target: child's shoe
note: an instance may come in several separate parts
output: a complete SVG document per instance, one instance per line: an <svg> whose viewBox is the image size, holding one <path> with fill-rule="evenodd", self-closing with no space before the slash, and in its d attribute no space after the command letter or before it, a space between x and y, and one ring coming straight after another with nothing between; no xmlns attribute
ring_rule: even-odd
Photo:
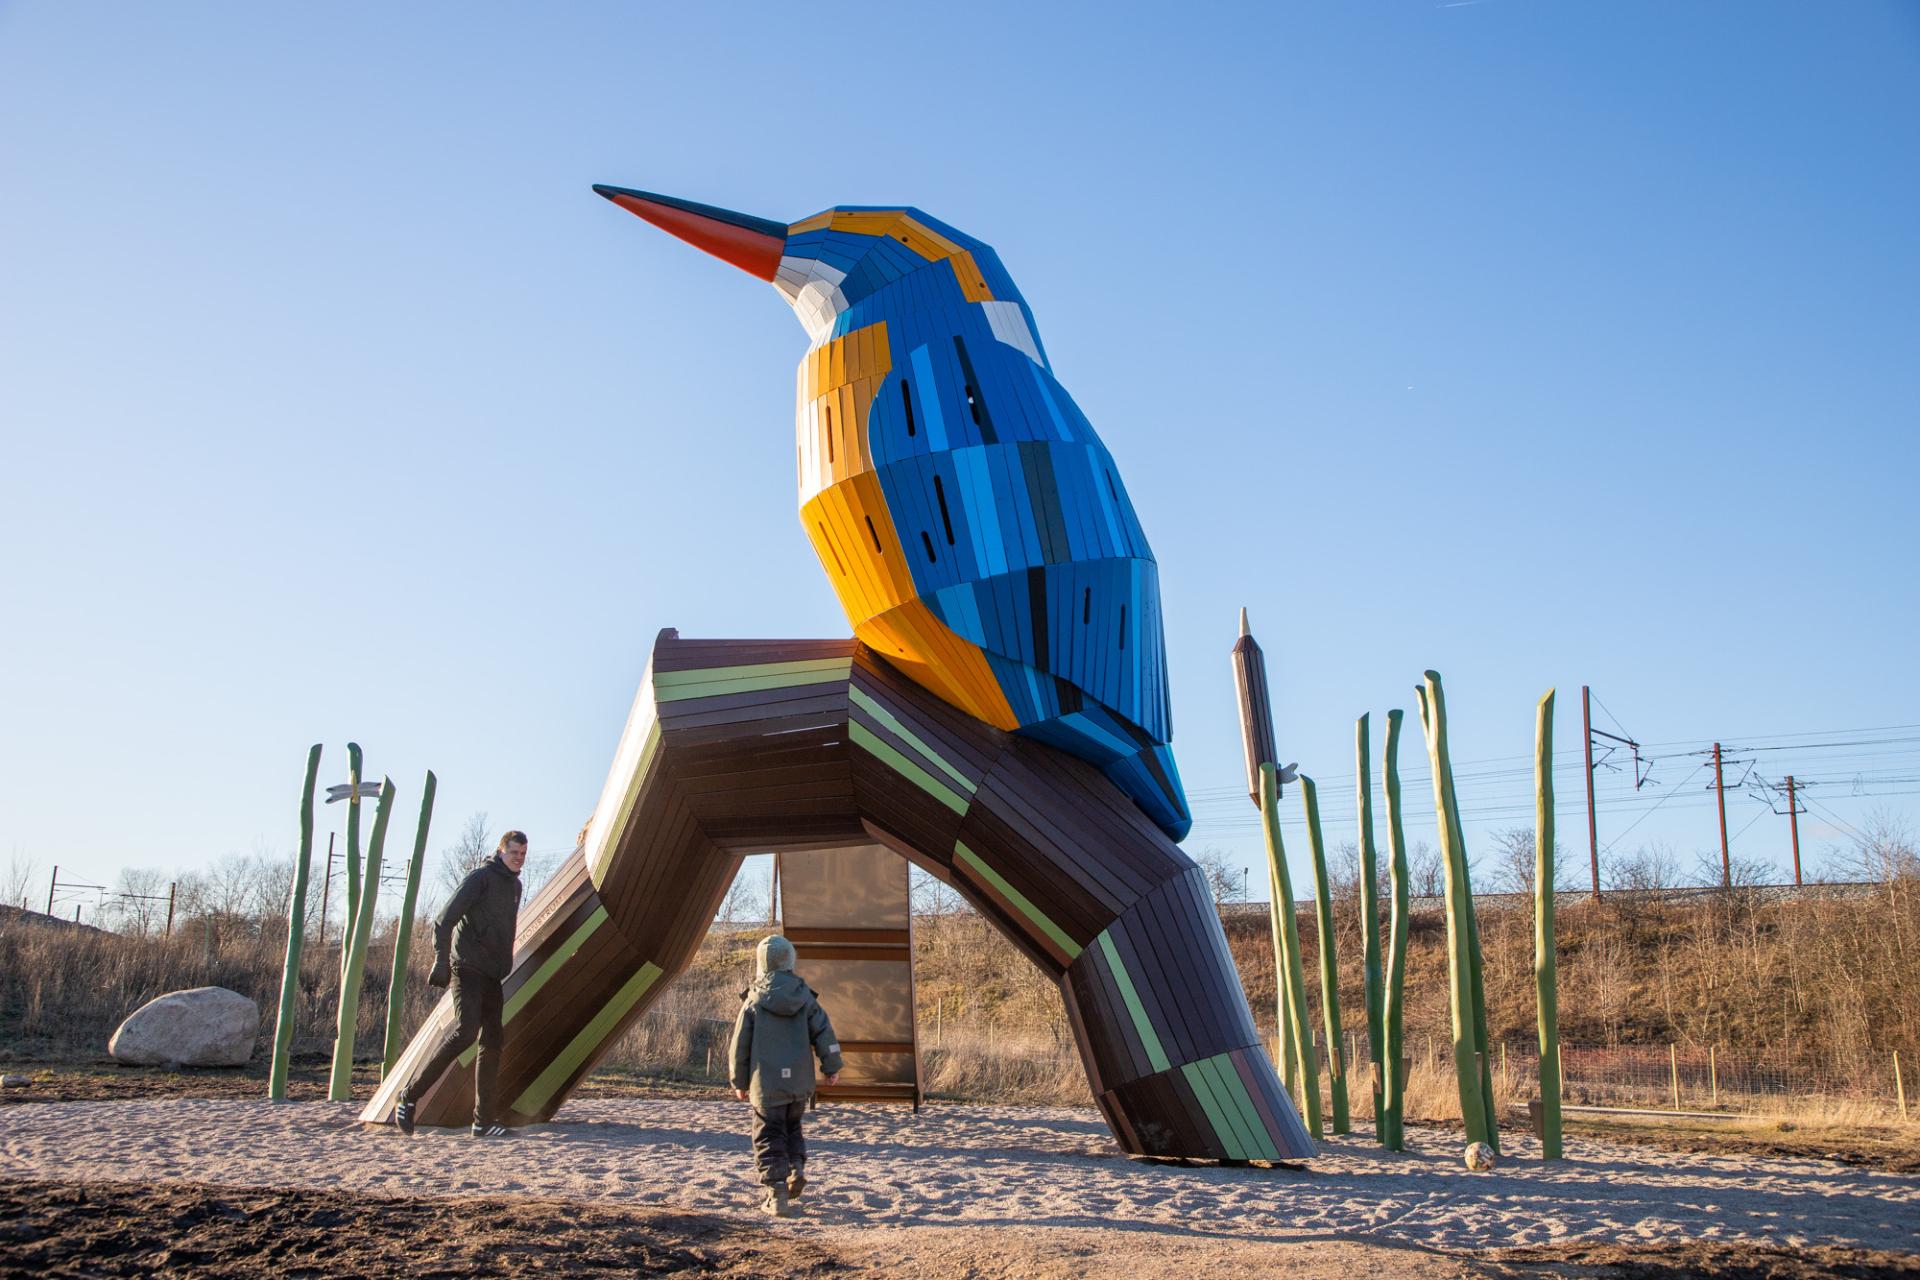
<svg viewBox="0 0 1920 1280"><path fill-rule="evenodd" d="M789 1206L787 1188L781 1184L775 1184L768 1187L761 1208L767 1215L779 1218L791 1217L791 1211Z"/></svg>
<svg viewBox="0 0 1920 1280"><path fill-rule="evenodd" d="M393 1115L394 1123L405 1136L412 1137L415 1132L417 1112L417 1103L403 1095L395 1108Z"/></svg>
<svg viewBox="0 0 1920 1280"><path fill-rule="evenodd" d="M800 1197L806 1186L807 1182L802 1169L796 1167L791 1172L786 1182L786 1191L789 1199L796 1199Z"/></svg>

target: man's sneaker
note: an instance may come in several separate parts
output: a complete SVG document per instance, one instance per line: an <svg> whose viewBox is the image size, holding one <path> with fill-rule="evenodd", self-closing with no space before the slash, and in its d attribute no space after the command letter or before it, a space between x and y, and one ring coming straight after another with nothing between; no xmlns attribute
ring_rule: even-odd
<svg viewBox="0 0 1920 1280"><path fill-rule="evenodd" d="M791 1217L786 1186L779 1184L775 1184L767 1188L761 1208L767 1215L779 1218Z"/></svg>
<svg viewBox="0 0 1920 1280"><path fill-rule="evenodd" d="M396 1105L393 1115L393 1121L402 1133L410 1137L415 1133L417 1113L417 1102L404 1098Z"/></svg>
<svg viewBox="0 0 1920 1280"><path fill-rule="evenodd" d="M472 1126L471 1135L475 1138L497 1138L506 1136L508 1132L507 1127L495 1123L486 1125L476 1124Z"/></svg>
<svg viewBox="0 0 1920 1280"><path fill-rule="evenodd" d="M800 1197L807 1184L803 1171L797 1168L791 1172L786 1182L786 1191L790 1199L796 1199Z"/></svg>

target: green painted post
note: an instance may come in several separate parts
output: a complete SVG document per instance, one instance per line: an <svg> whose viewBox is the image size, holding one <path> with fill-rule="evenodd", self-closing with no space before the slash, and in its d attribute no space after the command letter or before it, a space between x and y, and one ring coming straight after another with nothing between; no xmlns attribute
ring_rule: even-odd
<svg viewBox="0 0 1920 1280"><path fill-rule="evenodd" d="M303 946L305 905L308 889L314 822L314 796L323 746L316 744L310 748L300 810L301 831L289 911L289 923L270 1071L269 1098L275 1101L285 1101L291 1043L294 1035L299 979Z"/></svg>
<svg viewBox="0 0 1920 1280"><path fill-rule="evenodd" d="M1535 969L1539 1047L1539 1092L1541 1101L1543 1158L1560 1159L1563 1151L1560 1082L1560 1054L1557 1021L1557 978L1556 973L1554 851L1555 846L1552 744L1555 692L1550 688L1537 704L1535 771L1536 778Z"/></svg>
<svg viewBox="0 0 1920 1280"><path fill-rule="evenodd" d="M1483 973L1483 954L1477 922L1477 910L1470 882L1470 868L1451 763L1449 741L1446 730L1446 701L1440 674L1430 670L1425 673L1429 698L1434 709L1435 734L1444 768L1444 784L1447 803L1446 812L1464 891L1464 902L1470 964L1472 1028L1485 1126L1484 1142L1499 1152L1499 1128L1493 1081L1491 1045L1487 1027Z"/></svg>
<svg viewBox="0 0 1920 1280"><path fill-rule="evenodd" d="M346 890L347 904L344 919L339 967L344 981L350 940L357 917L360 885L360 797L358 793L363 763L362 750L358 744L350 742L348 746L349 764L349 790L346 824Z"/></svg>
<svg viewBox="0 0 1920 1280"><path fill-rule="evenodd" d="M415 842L408 866L403 902L397 926L388 997L388 1007L381 1076L384 1081L403 1049L401 1029L410 941L420 879L437 785L436 775L430 769L426 774Z"/></svg>
<svg viewBox="0 0 1920 1280"><path fill-rule="evenodd" d="M1383 1016L1382 964L1377 893L1377 859L1372 808L1370 761L1370 717L1363 713L1356 722L1356 773L1359 859L1361 879L1359 892L1363 939L1363 973L1369 1058L1376 1068L1371 1089L1376 1138L1380 1133L1384 1119Z"/></svg>
<svg viewBox="0 0 1920 1280"><path fill-rule="evenodd" d="M1345 1057L1340 1017L1334 924L1316 789L1312 779L1303 774L1300 778L1315 880L1316 919L1319 935L1319 964L1322 992L1323 1022L1327 1044L1333 1132L1341 1135L1351 1130L1346 1082Z"/></svg>
<svg viewBox="0 0 1920 1280"><path fill-rule="evenodd" d="M1454 1065L1467 1143L1485 1141L1488 1129L1478 1061L1473 1012L1472 929L1469 918L1470 890L1451 815L1451 800L1443 741L1435 735L1438 711L1426 688L1415 688L1428 747L1446 883L1446 915L1450 1006Z"/></svg>
<svg viewBox="0 0 1920 1280"><path fill-rule="evenodd" d="M1382 1144L1392 1150L1404 1150L1405 1079L1401 1067L1404 1052L1403 1029L1403 990L1410 930L1407 852L1402 819L1398 755L1403 710L1389 710L1383 757L1383 781L1389 852L1389 870L1392 899L1384 1008L1384 1087Z"/></svg>
<svg viewBox="0 0 1920 1280"><path fill-rule="evenodd" d="M1260 764L1258 772L1262 816L1269 860L1272 926L1275 934L1278 969L1276 979L1285 986L1281 1012L1283 1020L1282 1048L1294 1058L1294 1079L1307 1128L1316 1139L1322 1136L1317 1064L1311 1052L1311 1039L1307 1021L1304 978L1290 876L1279 825L1277 768L1270 762Z"/></svg>
<svg viewBox="0 0 1920 1280"><path fill-rule="evenodd" d="M365 953L374 922L381 859L394 790L391 778L383 778L369 849L365 879L356 914L352 919L337 1016L336 1035L329 1092L331 1101L351 1101L353 1057L356 1037L358 1004L364 969Z"/></svg>

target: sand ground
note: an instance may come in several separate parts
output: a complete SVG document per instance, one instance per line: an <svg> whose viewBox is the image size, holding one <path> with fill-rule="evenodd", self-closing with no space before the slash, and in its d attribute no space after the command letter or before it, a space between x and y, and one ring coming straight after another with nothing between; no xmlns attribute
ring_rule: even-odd
<svg viewBox="0 0 1920 1280"><path fill-rule="evenodd" d="M1301 1276L1367 1270L1404 1276L1472 1274L1500 1249L1603 1262L1607 1251L1724 1245L1732 1257L1770 1246L1809 1258L1845 1248L1920 1255L1920 1178L1814 1160L1758 1160L1571 1139L1566 1161L1544 1164L1530 1138L1511 1136L1501 1169L1476 1175L1460 1166L1456 1141L1440 1130L1413 1131L1405 1155L1382 1153L1363 1132L1326 1142L1321 1157L1300 1168L1181 1166L1127 1160L1091 1109L941 1105L915 1115L894 1107L843 1105L809 1117L811 1188L798 1219L773 1224L756 1215L743 1105L699 1100L575 1099L556 1122L486 1143L452 1131L423 1131L414 1139L357 1125L352 1104L178 1098L116 1103L49 1103L0 1111L0 1178L43 1186L131 1184L118 1193L208 1194L207 1187L334 1199L349 1208L371 1196L436 1202L442 1215L474 1197L508 1197L548 1214L628 1215L628 1223L701 1221L713 1237L779 1247L790 1265L814 1256L857 1271L918 1270L928 1275L1242 1273L1254 1259Z"/></svg>

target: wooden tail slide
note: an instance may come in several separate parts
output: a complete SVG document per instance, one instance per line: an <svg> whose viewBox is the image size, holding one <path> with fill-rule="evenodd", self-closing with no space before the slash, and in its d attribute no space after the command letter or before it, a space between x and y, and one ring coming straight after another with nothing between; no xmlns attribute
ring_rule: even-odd
<svg viewBox="0 0 1920 1280"><path fill-rule="evenodd" d="M1059 749L993 728L951 707L854 640L686 641L669 629L659 638L583 846L523 911L514 970L504 986L505 1045L499 1088L507 1124L547 1121L602 1055L690 962L745 854L885 846L953 886L1059 984L1093 1095L1121 1148L1153 1157L1289 1160L1312 1156L1315 1148L1278 1081L1255 1029L1202 872L1100 769ZM372 1124L388 1120L398 1092L453 1017L444 1000L423 1026L361 1117ZM471 1057L422 1089L420 1124L466 1124L471 1109Z"/></svg>

